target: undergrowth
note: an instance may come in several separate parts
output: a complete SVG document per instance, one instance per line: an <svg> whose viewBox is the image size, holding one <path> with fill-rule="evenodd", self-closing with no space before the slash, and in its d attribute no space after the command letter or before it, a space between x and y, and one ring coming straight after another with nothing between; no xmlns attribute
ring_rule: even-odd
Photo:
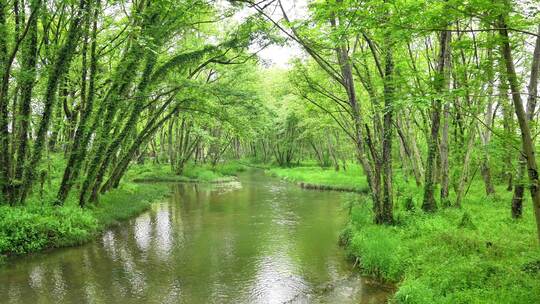
<svg viewBox="0 0 540 304"><path fill-rule="evenodd" d="M206 182L210 183L217 182L224 182L234 180L234 176L239 172L246 170L246 166L237 161L221 163L214 166L207 164L198 164L190 163L186 165L181 175L178 175L173 172L169 164L149 164L137 166L125 178L130 179L148 181L183 182Z"/></svg>
<svg viewBox="0 0 540 304"><path fill-rule="evenodd" d="M367 182L359 166L351 164L347 167L347 171L342 169L337 171L332 168L323 168L316 166L303 166L287 168L281 168L277 167L271 168L267 171L272 175L291 182L302 183L308 183L315 186L328 186L337 190L342 189L354 189L361 192L363 191L367 191Z"/></svg>
<svg viewBox="0 0 540 304"><path fill-rule="evenodd" d="M62 172L54 170L65 167L61 164L55 165L55 162L63 162L62 158L52 155L49 175L42 188L35 191L24 206L14 207L4 206L0 207L0 263L8 256L17 255L39 251L44 249L76 245L89 241L102 230L139 214L150 208L151 203L167 194L169 190L167 185L156 183L139 184L131 181L138 179L165 180L176 182L181 181L218 182L230 180L232 175L244 170L245 166L237 162L226 163L213 166L188 164L183 176L173 175L169 166L152 164L136 165L132 166L122 181L119 188L108 192L101 196L97 204L91 204L84 208L80 208L77 203L77 191L73 191L63 206L54 206L56 195Z"/></svg>
<svg viewBox="0 0 540 304"><path fill-rule="evenodd" d="M521 220L511 220L509 203L512 195L502 187L496 189L498 194L489 197L484 194L482 184L474 184L461 209L453 207L444 208L433 214L425 214L420 209L422 192L414 186L403 183L396 188L401 191L397 198L396 215L396 226L379 226L372 223L372 214L369 200L364 198L360 203L356 202L350 210L350 221L342 236L349 253L359 264L363 273L378 277L383 280L398 283L398 290L391 301L400 303L540 303L540 249L537 243L535 227L530 202L526 202L524 216Z"/></svg>
<svg viewBox="0 0 540 304"><path fill-rule="evenodd" d="M80 208L74 199L68 200L64 206L55 206L50 203L31 200L27 206L13 207L4 206L0 207L0 255L17 255L39 251L43 249L79 245L92 239L97 233L110 226L139 214L149 208L151 203L167 194L169 190L165 185L156 185L125 183L119 189L115 189L102 196L99 203L85 208Z"/></svg>

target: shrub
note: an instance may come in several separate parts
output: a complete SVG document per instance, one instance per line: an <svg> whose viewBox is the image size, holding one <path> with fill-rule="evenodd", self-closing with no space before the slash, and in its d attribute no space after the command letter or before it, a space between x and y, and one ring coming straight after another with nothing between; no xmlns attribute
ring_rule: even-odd
<svg viewBox="0 0 540 304"><path fill-rule="evenodd" d="M23 207L6 207L0 207L0 253L5 254L20 254L37 251L44 248L78 244L89 238L97 230L97 222L93 216L89 212L76 207L67 206L63 207L44 206L23 208Z"/></svg>
<svg viewBox="0 0 540 304"><path fill-rule="evenodd" d="M533 213L531 208L525 208L523 218L517 221L511 219L508 205L504 203L510 201L512 193L506 191L501 187L497 190L500 197L492 196L486 197L482 187L472 188L464 203L462 208L441 208L435 213L424 213L418 208L421 201L421 191L403 186L401 197L397 204L405 208L395 213L397 225L391 227L374 225L371 220L372 213L367 204L355 206L351 211L347 234L351 241L347 244L350 253L360 261L364 272L394 281L398 284L398 289L392 300L399 303L540 303L540 267L540 250L537 244ZM406 209L408 198L412 196L416 211L411 212Z"/></svg>
<svg viewBox="0 0 540 304"><path fill-rule="evenodd" d="M353 236L350 247L358 258L359 257L363 271L368 274L387 280L398 280L401 276L403 272L402 248L400 246L400 240L393 231L391 227L375 227L371 226L364 228Z"/></svg>
<svg viewBox="0 0 540 304"><path fill-rule="evenodd" d="M425 285L422 281L413 279L411 280L406 280L404 284L400 285L399 289L396 293L394 297L398 303L409 304L430 304L435 302L435 295L432 289Z"/></svg>

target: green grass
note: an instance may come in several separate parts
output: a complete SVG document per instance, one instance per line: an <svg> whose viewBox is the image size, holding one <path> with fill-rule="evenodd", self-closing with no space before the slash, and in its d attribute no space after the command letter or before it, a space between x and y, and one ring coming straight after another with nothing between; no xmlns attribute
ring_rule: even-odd
<svg viewBox="0 0 540 304"><path fill-rule="evenodd" d="M33 205L35 206L10 208L6 206L0 207L0 254L11 255L21 254L38 251L46 248L75 245L83 242L91 238L98 228L98 222L91 212L72 206L58 207Z"/></svg>
<svg viewBox="0 0 540 304"><path fill-rule="evenodd" d="M132 181L137 180L181 182L225 182L235 179L232 175L246 168L238 162L218 164L215 168L208 165L188 165L183 176L177 176L171 173L170 167L166 165L157 165L148 163L144 165L135 165L128 171L119 188L111 191L101 196L98 204L82 209L77 206L77 191L72 191L65 204L60 207L55 207L52 203L55 199L55 191L58 187L62 172L53 170L50 174L50 180L45 184L42 197L36 190L24 206L18 207L0 206L0 263L5 260L5 256L17 255L39 251L44 249L76 245L81 244L90 240L103 230L135 216L150 208L151 203L161 198L169 192L168 185L153 183L140 184ZM62 157L52 155L50 168L64 168Z"/></svg>
<svg viewBox="0 0 540 304"><path fill-rule="evenodd" d="M303 166L288 168L271 168L267 171L272 175L291 182L308 184L314 188L318 187L337 190L346 190L362 192L367 191L367 182L362 173L362 171L358 165L349 165L346 171L342 170L336 171L332 168L322 168L315 166Z"/></svg>
<svg viewBox="0 0 540 304"><path fill-rule="evenodd" d="M417 188L412 180L405 181L401 173L396 169L394 183L396 226L381 226L373 224L370 198L364 195L350 203L350 220L341 237L349 253L364 274L397 284L397 291L390 301L394 303L540 303L540 253L530 199L524 202L524 217L520 220L513 220L510 215L510 201L513 194L505 190L503 186L497 187L497 194L489 197L485 195L483 184L480 180L474 181L463 203L463 208L443 208L433 214L426 214L420 210L423 193L422 188ZM366 181L358 166L349 166L349 170L336 172L332 169L324 169L314 166L304 166L289 168L269 168L268 173L288 181L340 188L367 189ZM454 193L450 194L450 202L455 201Z"/></svg>
<svg viewBox="0 0 540 304"><path fill-rule="evenodd" d="M118 189L113 190L106 194L101 198L98 206L92 210L95 217L100 227L103 228L109 227L131 218L149 209L152 203L165 195L169 192L169 188L165 185L161 184L147 184L125 183Z"/></svg>
<svg viewBox="0 0 540 304"><path fill-rule="evenodd" d="M498 186L496 196L488 197L483 193L483 186L479 180L473 184L462 209L452 208L442 209L433 214L426 214L420 211L422 191L414 186L403 183L397 186L398 191L396 217L398 225L392 226L378 226L373 224L369 200L364 198L364 202L353 204L350 216L350 222L343 234L350 255L356 259L364 273L375 276L387 281L397 282L398 289L392 301L401 303L540 303L540 249L536 237L535 223L529 201L525 202L524 218L518 221L511 219L509 203L512 194ZM411 197L416 208L409 211L405 210L406 201Z"/></svg>
<svg viewBox="0 0 540 304"><path fill-rule="evenodd" d="M44 249L77 245L91 240L97 233L114 224L139 214L149 208L151 203L167 194L169 190L165 185L147 185L128 183L121 184L119 189L112 190L101 197L99 204L83 209L79 208L74 197L70 198L64 206L56 207L49 203L39 202L35 200L30 200L27 206L13 207L4 206L0 207L0 255L16 255L39 251Z"/></svg>
<svg viewBox="0 0 540 304"><path fill-rule="evenodd" d="M164 164L160 165L152 164L143 165L134 167L125 178L140 181L151 181L174 182L194 182L215 183L226 182L235 180L234 175L246 169L246 167L239 162L229 162L216 165L215 168L207 164L193 164L191 163L186 166L182 175L177 175L173 173L169 165Z"/></svg>

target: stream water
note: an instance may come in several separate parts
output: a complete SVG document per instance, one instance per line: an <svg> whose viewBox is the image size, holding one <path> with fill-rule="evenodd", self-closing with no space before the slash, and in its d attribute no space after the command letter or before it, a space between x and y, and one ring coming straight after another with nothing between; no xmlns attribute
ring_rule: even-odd
<svg viewBox="0 0 540 304"><path fill-rule="evenodd" d="M83 246L59 249L13 259L0 268L0 303L374 303L385 303L389 290L358 275L346 259L342 248L337 245L338 235L344 224L346 212L342 204L350 194L304 190L294 185L266 176L259 171L249 171L240 176L240 182L220 185L173 184L171 197L153 205L151 210L115 228L108 230L99 238Z"/></svg>

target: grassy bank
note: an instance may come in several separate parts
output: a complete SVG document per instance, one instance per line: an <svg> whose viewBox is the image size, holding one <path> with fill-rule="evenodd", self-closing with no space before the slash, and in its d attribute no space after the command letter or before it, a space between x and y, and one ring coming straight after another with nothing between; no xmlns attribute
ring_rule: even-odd
<svg viewBox="0 0 540 304"><path fill-rule="evenodd" d="M513 194L502 187L497 187L497 194L487 197L482 182L477 180L472 184L461 209L453 208L444 208L433 214L426 214L420 210L423 194L422 189L416 187L412 181L406 182L396 171L395 188L395 210L396 226L374 226L370 200L368 196L359 196L356 201L350 203L350 221L341 236L350 256L363 273L397 285L397 291L390 302L401 303L540 303L540 247L537 242L535 226L530 200L524 201L524 218L516 221L510 217L510 201ZM337 172L331 169L323 169L313 166L288 168L271 168L266 172L292 182L317 185L319 189L357 189L366 190L366 183L358 167L352 167L348 170ZM454 201L452 194L449 201Z"/></svg>
<svg viewBox="0 0 540 304"><path fill-rule="evenodd" d="M74 190L63 206L55 207L53 203L62 172L53 171L49 179L44 185L43 191L34 191L33 196L29 198L27 206L13 207L4 206L0 207L0 263L8 256L25 254L51 248L79 245L92 239L103 230L122 221L138 215L148 209L152 203L168 194L169 188L166 184L140 184L136 181L207 182L212 183L230 181L234 179L234 174L245 168L238 163L219 164L213 168L209 166L187 165L184 176L177 176L171 173L169 166L149 164L133 166L127 173L119 188L111 191L101 196L99 204L80 209L77 203L77 194ZM53 162L62 160L52 159ZM60 168L64 166L50 166Z"/></svg>
<svg viewBox="0 0 540 304"><path fill-rule="evenodd" d="M56 207L49 202L36 199L30 200L28 205L19 207L10 207L6 206L0 207L0 255L17 255L39 251L44 249L77 245L89 241L104 229L147 210L152 202L165 196L169 191L167 185L147 185L125 182L119 188L103 195L97 205L82 209L78 207L75 197L70 197L64 206Z"/></svg>
<svg viewBox="0 0 540 304"><path fill-rule="evenodd" d="M511 219L509 203L512 195L502 187L498 188L497 195L488 198L484 193L481 182L474 183L462 209L450 208L443 209L434 214L425 214L419 210L422 198L422 192L411 185L401 185L401 191L408 194L397 198L396 212L397 226L378 226L373 224L370 205L367 199L362 203L355 204L351 212L350 222L344 233L349 253L356 259L364 273L389 281L398 283L398 290L394 297L396 303L540 303L540 247L537 243L535 227L530 201L525 202L524 219L517 221Z"/></svg>
<svg viewBox="0 0 540 304"><path fill-rule="evenodd" d="M215 183L219 183L228 182L236 180L235 175L237 173L245 170L247 167L239 162L229 162L227 163L223 163L213 166L206 164L189 164L186 166L182 175L177 175L172 172L170 166L166 164L158 165L153 164L138 166L129 172L126 178L139 182L192 182Z"/></svg>
<svg viewBox="0 0 540 304"><path fill-rule="evenodd" d="M355 192L365 192L368 190L366 180L361 171L360 167L356 165L351 165L345 170L336 171L332 168L323 168L316 166L303 166L288 168L271 168L266 171L271 175L278 177L284 180L296 183L302 187L310 189L329 190Z"/></svg>

